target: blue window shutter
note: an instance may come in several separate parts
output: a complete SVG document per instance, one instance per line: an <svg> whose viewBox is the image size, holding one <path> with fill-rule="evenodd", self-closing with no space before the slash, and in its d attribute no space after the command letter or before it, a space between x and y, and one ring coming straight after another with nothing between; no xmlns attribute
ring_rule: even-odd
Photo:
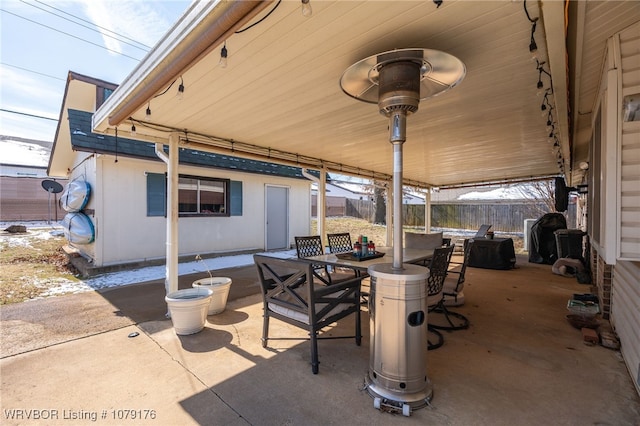
<svg viewBox="0 0 640 426"><path fill-rule="evenodd" d="M166 178L165 174L155 173L147 173L147 216L166 216Z"/></svg>
<svg viewBox="0 0 640 426"><path fill-rule="evenodd" d="M243 212L243 196L242 192L243 190L241 181L230 181L230 216L242 216Z"/></svg>

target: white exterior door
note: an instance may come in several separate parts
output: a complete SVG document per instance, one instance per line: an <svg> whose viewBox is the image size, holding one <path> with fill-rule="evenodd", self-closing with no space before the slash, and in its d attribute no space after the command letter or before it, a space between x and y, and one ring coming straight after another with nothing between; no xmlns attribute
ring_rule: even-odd
<svg viewBox="0 0 640 426"><path fill-rule="evenodd" d="M266 186L266 250L289 249L289 234L288 236L289 222L288 214L289 208L289 188L280 186Z"/></svg>

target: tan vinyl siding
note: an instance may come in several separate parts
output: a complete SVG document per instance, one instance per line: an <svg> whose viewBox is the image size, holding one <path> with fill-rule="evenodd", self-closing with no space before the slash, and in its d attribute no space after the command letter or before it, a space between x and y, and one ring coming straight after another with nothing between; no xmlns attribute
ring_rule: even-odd
<svg viewBox="0 0 640 426"><path fill-rule="evenodd" d="M628 369L638 391L640 394L640 385L639 381L640 371L640 284L637 279L640 275L640 262L618 261L615 267L613 277L611 322L621 342L621 351Z"/></svg>
<svg viewBox="0 0 640 426"><path fill-rule="evenodd" d="M623 121L624 114L618 109L620 124L619 165L620 180L619 187L619 254L612 271L611 294L611 322L621 341L621 352L636 388L640 391L640 264L640 197L640 121ZM640 21L620 33L618 38L621 69L619 71L621 96L617 108L621 108L625 96L640 94L640 30Z"/></svg>
<svg viewBox="0 0 640 426"><path fill-rule="evenodd" d="M619 257L623 259L640 260L640 121L622 121L621 126L620 167L620 243ZM621 69L621 100L628 96L640 97L640 44L640 23L636 23L618 35Z"/></svg>

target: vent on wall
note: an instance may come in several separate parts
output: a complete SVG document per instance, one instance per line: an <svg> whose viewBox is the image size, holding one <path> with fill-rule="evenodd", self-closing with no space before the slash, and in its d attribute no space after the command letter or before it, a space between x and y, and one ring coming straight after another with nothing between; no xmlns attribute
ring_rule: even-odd
<svg viewBox="0 0 640 426"><path fill-rule="evenodd" d="M623 108L624 120L625 122L634 121L640 121L640 93L636 94L625 96L623 100Z"/></svg>

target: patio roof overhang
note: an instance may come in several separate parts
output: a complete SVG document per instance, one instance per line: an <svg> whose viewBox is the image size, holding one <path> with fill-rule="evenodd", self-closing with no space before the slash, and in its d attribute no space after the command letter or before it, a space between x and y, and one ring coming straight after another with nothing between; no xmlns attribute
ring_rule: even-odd
<svg viewBox="0 0 640 426"><path fill-rule="evenodd" d="M456 89L420 103L420 109L408 118L403 174L406 184L424 187L442 187L481 182L491 182L555 176L571 168L566 70L564 6L563 2L526 3L530 17L538 19L534 36L538 45L537 56L544 70L540 76L545 90L553 91L551 109L558 149L554 149L541 108L543 100L536 85L540 73L529 51L532 26L520 2L493 1L470 3L450 0L437 7L432 2L396 1L312 2L313 16L308 19L301 15L299 2L196 2L96 113L93 121L96 131L112 133L117 125L122 135L135 123L138 135L151 142L167 141L169 131L179 131L181 144L191 144L193 148L243 155L332 171L389 179L393 170L391 146L388 141L387 122L374 105L360 103L345 95L339 87L340 76L351 64L371 54L402 47L421 47L445 51L461 59L467 67L467 76ZM225 42L229 53L227 69L219 66L220 49ZM180 82L186 87L182 101L176 95ZM148 117L144 114L148 107L153 113Z"/></svg>
<svg viewBox="0 0 640 426"><path fill-rule="evenodd" d="M569 184L581 183L583 172L578 163L589 160L588 147L606 39L639 19L636 1L565 2L552 0L520 2L491 1L475 2L448 0L439 6L425 1L312 1L313 15L309 18L302 17L299 1L232 1L196 2L96 113L93 126L97 132L113 133L116 125L123 135L135 121L139 137L152 142L168 141L167 131L180 131L180 143L191 141L201 149L247 155L273 161L384 178L392 176L392 149L387 136L387 120L378 114L375 106L358 102L345 95L338 86L341 75L351 64L367 56L395 48L420 47L445 51L464 61L468 75L456 89L421 103L419 111L409 117L403 174L406 185L441 187L536 178L565 174ZM228 50L228 68L219 67L220 50L225 42ZM535 20L536 62L529 50L533 24L529 18ZM186 87L182 101L176 95L180 82ZM549 91L547 110L541 111L545 92ZM552 132L546 124L549 117L553 123ZM543 84L542 91L536 87L539 77ZM147 106L153 113L146 118Z"/></svg>

